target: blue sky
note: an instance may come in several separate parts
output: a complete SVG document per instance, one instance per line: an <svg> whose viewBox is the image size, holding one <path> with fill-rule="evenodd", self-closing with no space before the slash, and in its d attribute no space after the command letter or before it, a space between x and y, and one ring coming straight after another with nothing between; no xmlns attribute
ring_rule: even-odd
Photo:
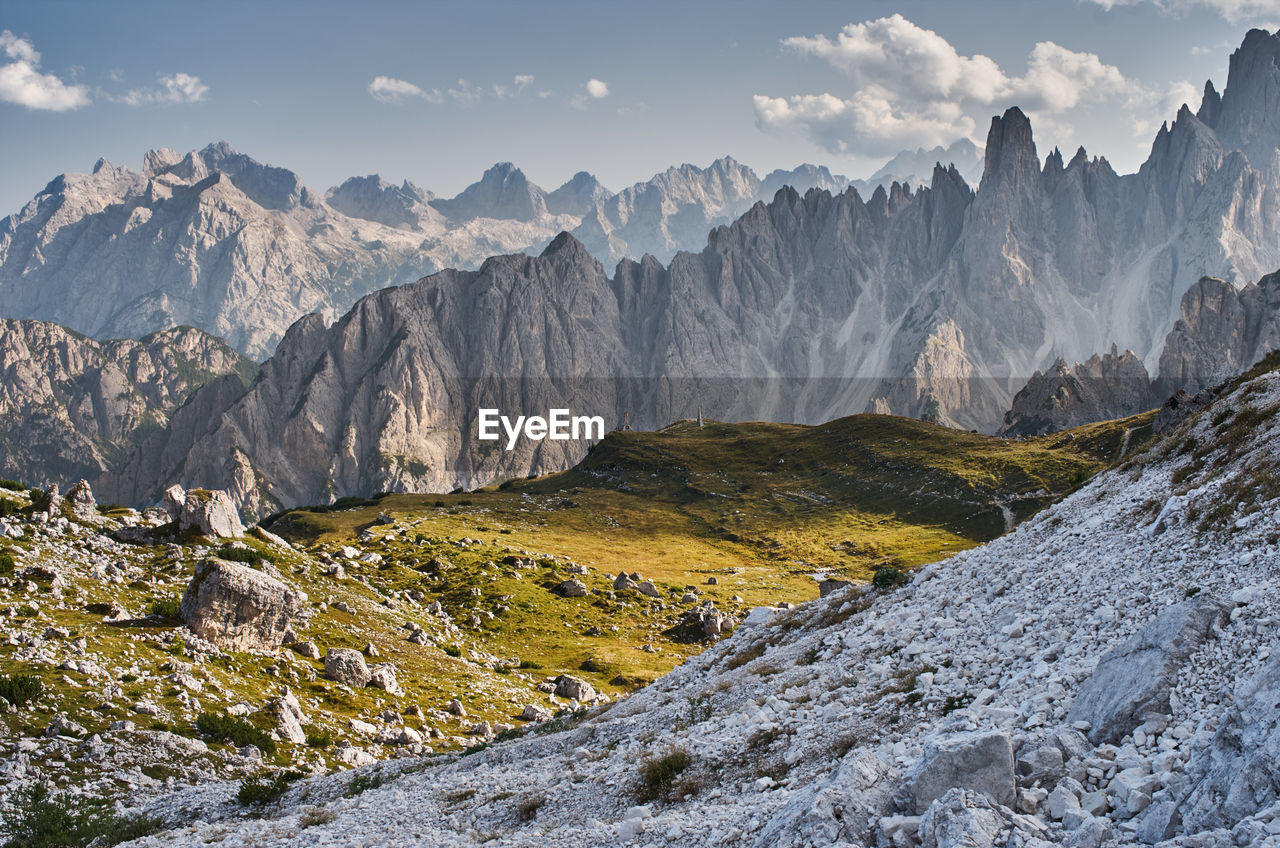
<svg viewBox="0 0 1280 848"><path fill-rule="evenodd" d="M897 149L984 135L991 115L1016 102L1031 112L1042 156L1055 144L1105 155L1121 170L1133 170L1144 157L1155 129L1209 79L1225 84L1227 59L1250 25L1276 26L1280 0L1000 0L989 2L840 2L824 0L629 3L576 0L447 3L209 2L0 1L0 214L17 209L58 172L88 170L99 156L137 169L145 149L164 146L184 151L221 139L260 160L288 167L321 192L349 175L377 173L451 196L496 161L513 161L548 190L584 168L615 190L680 161L701 164L728 153L762 172L810 160L854 176L866 175Z"/></svg>

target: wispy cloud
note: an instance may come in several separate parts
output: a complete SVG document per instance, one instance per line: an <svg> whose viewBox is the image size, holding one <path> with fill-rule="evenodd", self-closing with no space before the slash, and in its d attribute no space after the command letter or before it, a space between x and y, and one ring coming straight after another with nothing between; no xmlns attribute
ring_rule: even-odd
<svg viewBox="0 0 1280 848"><path fill-rule="evenodd" d="M156 87L132 89L122 96L108 98L131 106L162 105L177 105L203 102L207 97L209 89L197 76L179 72L174 74L160 76Z"/></svg>
<svg viewBox="0 0 1280 848"><path fill-rule="evenodd" d="M21 105L33 110L64 111L79 108L88 104L90 100L86 86L66 83L53 74L41 73L40 69L41 57L30 40L16 36L7 29L0 33L0 49L10 61L0 66L0 100Z"/></svg>
<svg viewBox="0 0 1280 848"><path fill-rule="evenodd" d="M426 90L410 82L389 76L379 75L368 85L368 92L377 101L390 104L399 103L409 99L419 98L434 103L440 103L443 98L437 89Z"/></svg>
<svg viewBox="0 0 1280 848"><path fill-rule="evenodd" d="M1150 4L1170 14L1184 14L1196 7L1205 8L1216 12L1230 23L1261 22L1261 18L1271 22L1280 18L1280 0L1083 0L1110 10L1116 7Z"/></svg>

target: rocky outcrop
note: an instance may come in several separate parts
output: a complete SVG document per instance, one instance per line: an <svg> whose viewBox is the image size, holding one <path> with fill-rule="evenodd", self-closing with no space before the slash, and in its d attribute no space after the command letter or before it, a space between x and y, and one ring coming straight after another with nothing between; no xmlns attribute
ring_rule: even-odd
<svg viewBox="0 0 1280 848"><path fill-rule="evenodd" d="M83 521L92 521L98 518L97 504L90 485L86 480L80 479L68 490L65 500L74 517Z"/></svg>
<svg viewBox="0 0 1280 848"><path fill-rule="evenodd" d="M36 321L0 320L0 476L43 486L56 482L65 487L79 479L95 481L150 434L162 430L175 410L199 387L222 376L242 392L258 367L221 340L189 327L170 329L141 339L96 342L58 325Z"/></svg>
<svg viewBox="0 0 1280 848"><path fill-rule="evenodd" d="M214 558L203 561L197 568L180 604L180 615L185 625L195 634L222 649L236 651L273 651L280 646L291 621L306 600L306 595L267 575L240 564Z"/></svg>
<svg viewBox="0 0 1280 848"><path fill-rule="evenodd" d="M1092 422L1126 417L1150 409L1159 403L1147 372L1140 359L1131 350L1119 355L1115 346L1104 356L1095 355L1085 362L1070 368L1059 358L1047 372L1037 372L1017 394L998 434L1010 436L1035 436Z"/></svg>
<svg viewBox="0 0 1280 848"><path fill-rule="evenodd" d="M1211 740L1193 751L1187 767L1195 782L1180 810L1181 822L1188 833L1219 827L1232 828L1243 819L1276 803L1280 798L1280 653L1272 653L1264 665L1241 686Z"/></svg>
<svg viewBox="0 0 1280 848"><path fill-rule="evenodd" d="M1148 714L1169 714L1169 699L1176 677L1182 666L1227 616L1229 605L1205 592L1190 599L1165 610L1133 636L1104 655L1073 701L1067 716L1068 723L1088 722L1088 738L1095 743L1116 743L1146 720Z"/></svg>
<svg viewBox="0 0 1280 848"><path fill-rule="evenodd" d="M1015 789L1013 748L1008 734L998 733L955 734L933 740L926 748L924 753L904 777L902 791L906 807L917 815L924 814L935 801L954 789L966 789L983 794L993 802L1007 806L1013 805Z"/></svg>
<svg viewBox="0 0 1280 848"><path fill-rule="evenodd" d="M181 486L173 485L164 492L164 503L172 521L177 523L180 532L192 531L210 538L234 538L244 535L244 528L235 505L226 492L219 490L193 489L185 492Z"/></svg>
<svg viewBox="0 0 1280 848"><path fill-rule="evenodd" d="M1191 287L1181 301L1180 317L1166 340L1160 359L1157 392L1167 396L1182 389L1192 394L1214 385L1245 370L1273 351L1280 349L1280 271L1239 287L1218 279L1204 278Z"/></svg>

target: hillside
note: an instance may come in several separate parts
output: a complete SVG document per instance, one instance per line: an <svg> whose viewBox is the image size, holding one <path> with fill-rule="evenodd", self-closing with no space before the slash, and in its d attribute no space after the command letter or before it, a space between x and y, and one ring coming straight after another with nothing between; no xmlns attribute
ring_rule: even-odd
<svg viewBox="0 0 1280 848"><path fill-rule="evenodd" d="M183 791L135 806L162 817L172 829L137 845L181 845L228 839L259 845L375 843L387 839L414 846L598 844L800 846L873 844L949 848L1006 845L1272 845L1280 804L1275 748L1280 738L1280 655L1272 649L1278 606L1280 468L1273 447L1280 430L1280 361L1271 358L1144 452L1107 471L1005 536L918 571L905 587L852 587L789 611L758 610L730 637L627 699L455 760L438 758L297 782L280 798L248 811L229 800L236 784Z"/></svg>
<svg viewBox="0 0 1280 848"><path fill-rule="evenodd" d="M151 334L139 340L121 339L98 342L53 323L0 319L0 475L38 485L59 484L65 488L80 478L95 479L131 454L150 433L164 429L173 413L198 389L212 383L208 395L240 395L257 373L257 364L232 349L225 341L191 327L179 327Z"/></svg>
<svg viewBox="0 0 1280 848"><path fill-rule="evenodd" d="M705 649L756 606L787 606L817 597L820 579L897 581L910 569L993 538L1005 529L1001 503L1022 518L1076 487L1149 431L1150 415L1039 440L1004 441L904 419L860 415L818 427L680 422L657 433L610 433L577 469L452 496L389 495L281 514L242 539L218 543L175 531L157 511L43 512L29 504L41 494L4 491L0 527L12 568L0 577L0 608L8 611L0 675L37 674L46 687L34 707L0 715L0 744L35 745L9 764L12 792L37 775L104 797L161 789L167 776L200 781L253 773L270 764L326 770L380 758L461 750L554 712L627 695ZM263 655L218 649L180 627L176 605L198 564L212 555L243 562L307 594L286 648ZM277 752L237 752L193 726L200 714L230 707L277 738ZM323 655L336 647L360 650L371 666L388 662L402 691L346 687L325 679ZM103 767L76 757L60 765L53 753L96 734L114 751ZM290 741L279 698L295 696L312 741ZM591 687L568 696L554 684L565 673Z"/></svg>

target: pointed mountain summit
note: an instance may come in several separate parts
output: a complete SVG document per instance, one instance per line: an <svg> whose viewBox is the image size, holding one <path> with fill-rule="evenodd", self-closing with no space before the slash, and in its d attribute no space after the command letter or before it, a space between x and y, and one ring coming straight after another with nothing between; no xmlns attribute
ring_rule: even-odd
<svg viewBox="0 0 1280 848"><path fill-rule="evenodd" d="M546 202L547 210L552 214L567 214L581 217L593 210L612 193L603 186L595 176L585 171L579 171L569 180L547 195Z"/></svg>
<svg viewBox="0 0 1280 848"><path fill-rule="evenodd" d="M438 199L431 201L431 205L454 221L465 221L480 218L511 219L528 222L547 214L547 193L529 181L522 171L510 162L501 162L489 168L478 182L471 184L453 199Z"/></svg>
<svg viewBox="0 0 1280 848"><path fill-rule="evenodd" d="M342 214L402 229L419 230L431 224L441 224L443 216L429 205L434 196L406 180L399 186L386 182L378 174L361 177L352 177L327 192L325 198L327 203Z"/></svg>
<svg viewBox="0 0 1280 848"><path fill-rule="evenodd" d="M1243 151L1252 167L1259 170L1280 169L1275 150L1280 134L1280 32L1274 34L1260 29L1253 29L1247 33L1241 45L1231 56L1227 84L1222 95L1220 108L1210 107L1208 111L1216 120L1204 122L1213 126L1225 148Z"/></svg>

